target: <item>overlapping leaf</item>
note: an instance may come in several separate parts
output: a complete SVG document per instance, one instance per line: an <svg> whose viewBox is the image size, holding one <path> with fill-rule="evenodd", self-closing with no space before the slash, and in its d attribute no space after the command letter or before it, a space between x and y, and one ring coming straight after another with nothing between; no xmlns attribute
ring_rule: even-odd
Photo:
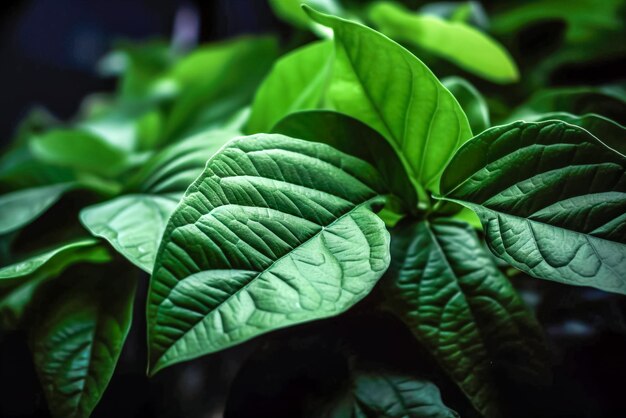
<svg viewBox="0 0 626 418"><path fill-rule="evenodd" d="M456 100L423 63L401 46L379 33L360 24L316 12L309 8L304 8L313 19L333 29L336 51L333 74L326 98L332 108L362 121L380 132L393 146L418 190L428 189L437 190L439 177L446 163L457 148L471 137L471 131L466 117Z"/></svg>
<svg viewBox="0 0 626 418"><path fill-rule="evenodd" d="M388 298L386 306L406 323L414 334L433 354L466 394L478 410L486 416L499 416L497 389L492 371L499 369L510 369L518 375L540 376L545 374L546 351L539 326L526 308L507 278L502 275L470 226L461 222L449 220L431 221L399 224L392 233L392 265L383 287Z"/></svg>
<svg viewBox="0 0 626 418"><path fill-rule="evenodd" d="M485 100L475 87L465 80L458 77L448 77L442 80L442 84L455 96L468 118L473 134L478 134L491 126L490 119L489 109Z"/></svg>
<svg viewBox="0 0 626 418"><path fill-rule="evenodd" d="M231 346L270 330L337 314L347 309L367 294L389 264L388 235L382 222L372 211L384 203L380 176L371 165L323 144L308 142L278 135L258 135L233 140L209 161L205 171L188 190L166 229L152 276L147 311L151 374L169 365Z"/></svg>
<svg viewBox="0 0 626 418"><path fill-rule="evenodd" d="M468 143L455 155L442 177L441 190L444 197L473 209L481 218L489 248L499 257L532 276L577 285L593 286L608 291L626 293L626 157L607 147L585 130L558 120L535 123L518 122L488 130Z"/></svg>

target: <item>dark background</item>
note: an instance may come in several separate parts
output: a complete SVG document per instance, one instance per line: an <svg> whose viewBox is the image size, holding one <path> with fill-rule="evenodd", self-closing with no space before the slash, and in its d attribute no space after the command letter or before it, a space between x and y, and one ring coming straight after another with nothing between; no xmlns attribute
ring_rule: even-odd
<svg viewBox="0 0 626 418"><path fill-rule="evenodd" d="M115 81L99 77L95 70L98 60L119 39L170 38L186 15L188 24L199 21L198 39L200 43L246 33L277 33L285 38L291 30L275 18L264 0L208 0L195 2L170 0L31 0L3 2L0 21L0 145L6 145L20 119L35 105L43 105L61 119L69 119L76 111L80 100L88 93L113 90ZM149 381L144 375L146 360L144 310L147 277L142 277L135 308L135 321L111 384L94 413L94 417L196 417L209 418L221 416L230 384L240 365L258 346L265 350L250 359L246 371L236 382L236 408L232 416L297 416L297 404L309 393L331 390L338 367L333 349L316 347L316 342L297 344L312 335L325 335L327 341L341 341L344 346L354 345L365 357L411 358L417 350L396 323L388 318L362 316L359 306L343 317L272 334L226 351L169 368ZM511 395L511 401L531 405L535 417L626 417L626 404L623 392L626 374L626 304L623 297L588 289L526 279L516 283L536 311L554 347L554 383L545 388L521 388ZM22 334L0 335L0 417L48 417L47 408ZM594 84L624 76L624 61L571 69L559 74L558 84ZM454 389L442 382L444 401L459 411L469 408ZM289 371L304 366L305 379L290 377ZM261 394L268 386L275 392L270 395ZM280 399L280 407L275 404L266 399ZM535 42L544 43L547 37L539 36Z"/></svg>

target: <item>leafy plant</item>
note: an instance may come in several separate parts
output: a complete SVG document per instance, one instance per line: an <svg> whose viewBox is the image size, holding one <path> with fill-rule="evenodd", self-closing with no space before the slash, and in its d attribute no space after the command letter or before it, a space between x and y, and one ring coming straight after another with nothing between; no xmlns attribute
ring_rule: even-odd
<svg viewBox="0 0 626 418"><path fill-rule="evenodd" d="M626 294L626 148L624 144L624 95L619 88L543 90L513 109L496 95L485 99L478 88L457 75L440 81L423 61L389 37L439 56L478 76L499 83L514 83L520 76L512 57L500 43L474 25L464 9L436 17L387 2L359 7L351 3L271 1L279 17L328 38L311 42L277 57L277 43L270 37L247 37L202 47L186 55L161 44L123 45L114 53L125 58L116 94L87 98L76 121L67 124L35 113L26 120L0 162L0 323L3 329L24 329L52 416L89 417L108 385L131 325L133 303L141 270L151 275L147 297L148 375L178 363L220 351L273 331L356 311L397 318L419 346L400 370L380 362L363 368L361 348L330 350L346 372L335 393L298 407L302 416L357 417L457 417L436 385L454 382L472 406L451 397L452 408L487 417L512 416L510 406L500 401L506 379L536 383L550 378L550 351L538 322L512 283L512 276L531 277ZM515 15L500 15L498 29L511 31L535 16L530 5ZM568 38L582 37L591 22L576 14ZM434 359L434 379L408 365L422 358Z"/></svg>

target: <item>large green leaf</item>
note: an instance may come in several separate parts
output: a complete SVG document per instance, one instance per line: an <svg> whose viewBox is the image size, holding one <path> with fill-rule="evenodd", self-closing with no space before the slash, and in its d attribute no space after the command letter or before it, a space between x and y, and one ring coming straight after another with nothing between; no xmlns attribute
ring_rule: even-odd
<svg viewBox="0 0 626 418"><path fill-rule="evenodd" d="M59 200L63 193L74 187L74 183L61 183L52 185L38 187L16 191L0 196L0 235L14 231L28 224L37 218L50 207Z"/></svg>
<svg viewBox="0 0 626 418"><path fill-rule="evenodd" d="M29 338L35 366L52 416L62 418L89 417L105 390L112 375L131 323L135 284L135 279L114 273L109 275L102 272L91 271L89 278L69 276L50 282L38 290L33 303L34 311L30 320Z"/></svg>
<svg viewBox="0 0 626 418"><path fill-rule="evenodd" d="M164 149L155 155L144 164L138 172L129 182L128 190L152 194L183 193L202 171L208 159L227 142L234 137L240 135L236 131L219 131L205 132L191 136Z"/></svg>
<svg viewBox="0 0 626 418"><path fill-rule="evenodd" d="M490 119L489 109L485 100L472 84L461 78L452 76L454 77L448 77L442 80L442 84L453 94L463 109L468 118L473 133L478 134L491 126Z"/></svg>
<svg viewBox="0 0 626 418"><path fill-rule="evenodd" d="M392 232L392 264L383 286L386 296L386 306L406 323L414 334L432 353L469 398L477 409L486 416L498 416L497 390L491 370L506 369L516 375L541 376L545 375L544 364L547 355L539 325L527 309L506 277L502 275L471 227L465 223L451 220L435 220L400 224Z"/></svg>
<svg viewBox="0 0 626 418"><path fill-rule="evenodd" d="M337 15L342 14L342 8L337 0L269 0L269 3L277 17L297 27L304 29L312 29L318 33L323 34L322 28L309 18L302 8L302 4L306 4L326 13Z"/></svg>
<svg viewBox="0 0 626 418"><path fill-rule="evenodd" d="M150 373L172 364L223 349L274 329L339 314L367 295L389 264L389 237L383 223L372 211L384 203L380 176L371 165L325 145L277 135L257 135L233 140L207 163L207 168L187 191L181 203L170 219L160 247L151 282L147 309Z"/></svg>
<svg viewBox="0 0 626 418"><path fill-rule="evenodd" d="M47 163L111 177L119 174L131 164L128 154L121 149L114 146L101 137L87 131L64 129L56 129L35 137L31 140L30 148L35 157Z"/></svg>
<svg viewBox="0 0 626 418"><path fill-rule="evenodd" d="M276 62L273 69L257 91L252 107L252 111L247 127L248 133L270 132L271 128L283 117L295 111L307 109L314 109L318 107L327 84L331 68L333 52L333 46L331 41L322 41L309 44L286 55Z"/></svg>
<svg viewBox="0 0 626 418"><path fill-rule="evenodd" d="M575 285L591 286L612 292L626 293L626 157L608 148L584 129L559 121L549 121L536 123L519 122L490 129L475 138L460 149L448 166L442 178L441 191L444 197L473 209L480 217L490 249L499 257L532 276Z"/></svg>
<svg viewBox="0 0 626 418"><path fill-rule="evenodd" d="M179 200L168 196L146 195L135 195L131 194L120 197L110 201L84 208L80 214L80 219L84 226L95 236L104 238L119 252L134 264L148 273L152 272L159 244L166 225Z"/></svg>
<svg viewBox="0 0 626 418"><path fill-rule="evenodd" d="M491 81L501 83L510 83L518 80L519 76L515 63L504 47L495 40L479 30L462 22L455 22L447 21L431 15L420 15L412 12L397 4L386 2L380 2L371 7L369 17L382 32L395 40L412 43L432 53L455 63L464 69Z"/></svg>
<svg viewBox="0 0 626 418"><path fill-rule="evenodd" d="M418 190L425 188L437 190L439 177L445 165L458 147L471 137L471 131L466 117L457 101L424 64L404 48L381 34L360 24L306 9L313 19L333 29L336 48L333 77L327 93L327 101L332 108L362 121L377 130L390 141Z"/></svg>
<svg viewBox="0 0 626 418"><path fill-rule="evenodd" d="M273 131L290 137L325 143L342 152L352 155L368 162L377 168L389 190L405 202L404 211L411 212L417 208L417 197L414 189L405 170L390 144L376 131L354 118L332 111L320 110L316 111L306 111L294 113L284 118L274 127Z"/></svg>

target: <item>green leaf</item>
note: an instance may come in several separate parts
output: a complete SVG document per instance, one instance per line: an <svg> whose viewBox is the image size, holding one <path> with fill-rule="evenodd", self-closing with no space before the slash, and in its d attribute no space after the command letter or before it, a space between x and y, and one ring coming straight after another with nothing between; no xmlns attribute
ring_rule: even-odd
<svg viewBox="0 0 626 418"><path fill-rule="evenodd" d="M235 139L210 159L204 172L187 191L181 203L170 219L161 244L150 285L147 310L149 351L149 369L152 374L169 365L226 348L272 330L341 313L365 296L387 268L389 261L389 237L383 223L372 211L385 204L379 175L371 165L325 145L276 135L256 135Z"/></svg>
<svg viewBox="0 0 626 418"><path fill-rule="evenodd" d="M559 120L535 123L518 122L490 129L475 138L458 151L442 176L441 189L444 198L464 205L474 210L481 219L489 247L495 255L532 276L574 285L591 286L608 291L626 294L626 157L608 148L587 131Z"/></svg>
<svg viewBox="0 0 626 418"><path fill-rule="evenodd" d="M52 417L72 418L89 417L105 390L112 375L131 324L135 282L133 278L117 274L101 274L100 278L95 271L96 277L66 277L49 283L39 289L35 298L44 298L38 303L33 303L35 309L29 331L29 338L35 365Z"/></svg>
<svg viewBox="0 0 626 418"><path fill-rule="evenodd" d="M178 96L164 125L164 136L170 140L190 135L208 128L217 126L245 106L253 99L256 89L268 72L277 54L277 44L275 38L267 37L244 37L229 41L209 45L199 49L187 56L174 66L167 77L176 87Z"/></svg>
<svg viewBox="0 0 626 418"><path fill-rule="evenodd" d="M134 264L148 273L152 273L158 247L162 236L170 216L176 207L178 200L172 198L153 195L127 195L102 203L84 208L80 213L80 219L83 225L95 236L104 238L120 253Z"/></svg>
<svg viewBox="0 0 626 418"><path fill-rule="evenodd" d="M612 120L597 114L587 114L579 116L564 112L556 112L538 115L534 121L561 120L574 125L584 128L605 144L617 151L626 157L626 128L618 123Z"/></svg>
<svg viewBox="0 0 626 418"><path fill-rule="evenodd" d="M450 22L431 15L421 15L414 13L395 3L380 2L373 5L369 12L369 17L382 32L395 40L412 43L456 64L462 68L485 79L498 83L510 83L519 80L519 75L515 62L503 46L494 39L477 29L462 22Z"/></svg>
<svg viewBox="0 0 626 418"><path fill-rule="evenodd" d="M392 232L392 264L382 286L386 295L385 306L406 323L419 341L430 350L441 365L463 390L477 410L487 417L499 416L496 385L491 371L503 368L515 375L540 376L545 375L544 364L547 354L540 327L526 307L507 278L502 275L471 227L465 223L451 220L437 220L399 224Z"/></svg>
<svg viewBox="0 0 626 418"><path fill-rule="evenodd" d="M110 177L121 174L130 164L127 154L121 149L115 147L99 136L82 130L56 129L35 137L31 140L30 148L35 157L44 162L62 167L66 167Z"/></svg>
<svg viewBox="0 0 626 418"><path fill-rule="evenodd" d="M408 51L378 32L359 24L306 9L313 19L333 29L336 48L333 77L327 93L327 100L331 108L360 120L380 132L392 144L416 188L421 192L424 187L437 191L439 177L445 165L457 148L471 136L471 131L466 117L455 98L441 84L428 68Z"/></svg>
<svg viewBox="0 0 626 418"><path fill-rule="evenodd" d="M101 263L110 261L110 257L106 249L99 245L96 240L89 238L60 245L53 249L30 257L0 269L0 328L9 329L17 327L23 315L25 309L37 287L43 282L58 276L68 267L78 262Z"/></svg>
<svg viewBox="0 0 626 418"><path fill-rule="evenodd" d="M360 417L366 418L371 417L400 418L408 417L421 418L454 418L459 416L456 412L446 407L443 403L439 390L435 384L426 380L389 372L360 372L356 371L352 379L350 393L346 395L346 400L322 416L329 418Z"/></svg>
<svg viewBox="0 0 626 418"><path fill-rule="evenodd" d="M97 241L91 238L87 238L59 246L53 249L34 256L8 266L0 268L0 280L12 279L27 276L39 271L44 266L49 271L59 271L76 260L80 260L86 255L90 255L90 259L94 261L105 261L109 260L106 251L99 250L94 252L93 250L97 247Z"/></svg>
<svg viewBox="0 0 626 418"><path fill-rule="evenodd" d="M202 171L208 159L214 155L224 144L234 137L238 136L239 132L227 131L208 131L189 137L162 150L147 161L133 178L129 181L128 190L151 194L159 194L172 193L176 194L183 193Z"/></svg>
<svg viewBox="0 0 626 418"><path fill-rule="evenodd" d="M253 133L270 132L271 128L283 117L298 110L314 109L319 106L329 78L333 54L333 46L331 41L321 41L306 45L286 55L276 62L271 72L261 85L256 94L246 132Z"/></svg>
<svg viewBox="0 0 626 418"><path fill-rule="evenodd" d="M552 112L565 112L578 115L590 113L598 114L613 120L622 125L626 125L626 99L608 89L584 88L567 88L553 89L541 91L533 95L528 102L515 111L507 120L511 122L518 120L533 120L540 114Z"/></svg>
<svg viewBox="0 0 626 418"><path fill-rule="evenodd" d="M405 201L404 211L410 212L417 208L417 196L406 172L390 144L376 131L356 119L336 112L320 110L318 111L306 111L294 113L281 120L274 128L273 132L296 138L325 143L340 151L354 156L368 162L377 168L388 190Z"/></svg>
<svg viewBox="0 0 626 418"><path fill-rule="evenodd" d="M50 207L59 200L62 194L74 187L74 183L62 183L52 185L32 188L13 192L0 196L0 206L2 209L0 212L0 234L5 234L18 229L32 222L42 214Z"/></svg>
<svg viewBox="0 0 626 418"><path fill-rule="evenodd" d="M452 76L442 80L442 84L453 94L461 106L467 116L473 133L477 134L485 130L491 126L489 111L487 104L483 97L472 84L461 78Z"/></svg>

